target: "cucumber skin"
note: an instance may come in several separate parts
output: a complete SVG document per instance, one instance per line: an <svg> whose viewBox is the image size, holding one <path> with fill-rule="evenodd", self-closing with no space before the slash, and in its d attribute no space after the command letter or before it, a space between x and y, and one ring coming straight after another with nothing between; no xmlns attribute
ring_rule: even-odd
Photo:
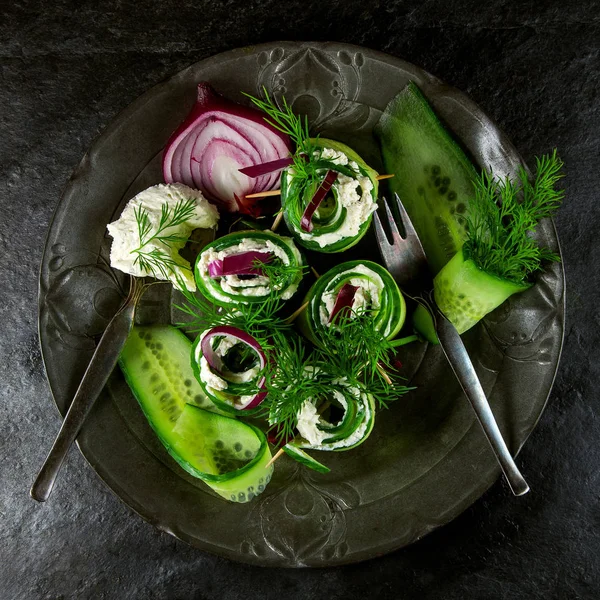
<svg viewBox="0 0 600 600"><path fill-rule="evenodd" d="M448 201L437 197L437 190L431 190L430 198L437 200L435 213L428 209L418 191L421 187L425 195L425 186L418 185L419 177L426 183L425 167L430 166L426 159L442 164L451 176L453 190L457 196L452 205L464 204L468 208L468 199L474 195L473 179L477 176L477 170L442 124L422 93L414 83L410 83L390 101L374 131L380 143L383 159L387 172L397 175L388 182L391 191L398 194L411 218L426 252L432 271L436 274L451 257L438 238L439 219L447 226L449 237L456 252L466 240L464 225L458 222L465 216L450 213L451 207ZM423 160L417 168L412 164L418 156ZM426 136L430 136L428 146Z"/></svg>
<svg viewBox="0 0 600 600"><path fill-rule="evenodd" d="M313 458L301 449L291 443L284 445L283 449L286 454L299 463L320 473L328 473L332 470Z"/></svg>
<svg viewBox="0 0 600 600"><path fill-rule="evenodd" d="M532 284L518 284L497 277L479 269L472 259L465 259L462 248L434 278L434 297L439 308L453 324L460 335L472 327L487 314L499 306L512 295L529 289Z"/></svg>
<svg viewBox="0 0 600 600"><path fill-rule="evenodd" d="M304 240L298 235L297 230L285 209L287 184L287 169L282 172L281 190L282 188L282 206L284 210L284 219L287 227L292 234L297 244L309 250L324 253L340 253L356 245L364 236L370 227L372 220L372 215L360 226L358 234L351 238L344 238L326 247L321 247L316 241ZM376 203L378 196L379 182L377 179L378 173L368 165L357 153L344 143L325 138L311 138L311 142L318 148L327 148L342 152L348 157L349 161L354 161L366 172L373 185L371 195Z"/></svg>

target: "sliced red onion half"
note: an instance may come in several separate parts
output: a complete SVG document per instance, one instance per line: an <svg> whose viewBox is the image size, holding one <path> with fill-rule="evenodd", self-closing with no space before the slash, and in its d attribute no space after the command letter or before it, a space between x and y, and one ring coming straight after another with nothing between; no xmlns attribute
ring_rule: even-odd
<svg viewBox="0 0 600 600"><path fill-rule="evenodd" d="M341 310L352 307L355 295L359 288L360 287L345 283L340 289L336 298L335 303L329 318L328 323L333 322Z"/></svg>
<svg viewBox="0 0 600 600"><path fill-rule="evenodd" d="M329 170L317 191L307 206L301 218L301 227L303 231L310 233L313 229L312 218L314 214L338 177L338 172L331 170Z"/></svg>
<svg viewBox="0 0 600 600"><path fill-rule="evenodd" d="M267 264L273 261L275 255L270 252L249 251L242 253L229 256L222 259L217 259L208 263L208 275L213 278L229 275L262 275L263 272L258 263Z"/></svg>
<svg viewBox="0 0 600 600"><path fill-rule="evenodd" d="M230 326L217 326L207 332L204 336L201 342L201 351L211 369L218 375L222 375L223 368L223 364L220 358L213 349L211 341L214 337L228 336L250 347L258 355L260 370L263 370L266 364L266 356L261 346L254 337L238 328ZM258 393L243 405L235 406L241 410L247 410L258 406L268 394L264 389L265 377L263 376L257 383L257 387L263 390Z"/></svg>
<svg viewBox="0 0 600 600"><path fill-rule="evenodd" d="M166 183L179 182L200 190L211 200L221 204L226 210L234 212L238 210L234 195L243 197L247 194L279 188L280 180L278 171L269 172L253 178L239 172L243 168L289 158L291 145L288 137L266 123L263 113L255 109L240 105L221 96L206 82L200 82L198 86L197 100L189 115L167 142L163 158L163 175Z"/></svg>

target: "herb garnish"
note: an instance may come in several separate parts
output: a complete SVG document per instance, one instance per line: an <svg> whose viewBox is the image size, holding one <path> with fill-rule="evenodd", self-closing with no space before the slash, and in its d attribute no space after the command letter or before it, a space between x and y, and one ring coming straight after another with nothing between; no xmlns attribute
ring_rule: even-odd
<svg viewBox="0 0 600 600"><path fill-rule="evenodd" d="M196 205L194 198L178 200L174 207L170 207L169 202L165 201L161 207L161 216L155 230L154 229L147 209L142 206L134 207L134 215L136 220L139 242L139 246L130 253L136 255L134 262L142 269L156 277L159 273L163 278L168 278L170 274L174 274L177 267L190 271L191 269L177 262L167 251L160 248L148 249L148 244L159 242L168 248L176 249L185 244L188 238L174 233L168 233L168 229L178 226L186 222L193 215Z"/></svg>
<svg viewBox="0 0 600 600"><path fill-rule="evenodd" d="M508 178L501 180L494 178L493 173L484 170L479 178L475 180L475 198L470 202L467 220L469 233L463 247L465 258L471 258L481 270L518 284L525 283L528 275L541 269L543 261L559 261L559 256L538 245L531 235L540 219L551 216L561 204L565 191L555 189L555 185L564 176L561 172L563 163L554 149L552 154L536 159L536 172L532 183L523 167L519 169L517 181L513 182Z"/></svg>

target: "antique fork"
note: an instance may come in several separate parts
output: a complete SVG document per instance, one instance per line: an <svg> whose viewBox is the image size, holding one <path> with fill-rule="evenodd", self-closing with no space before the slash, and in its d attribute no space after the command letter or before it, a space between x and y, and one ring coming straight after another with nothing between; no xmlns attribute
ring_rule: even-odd
<svg viewBox="0 0 600 600"><path fill-rule="evenodd" d="M68 410L55 441L30 491L31 497L39 502L45 502L51 493L57 476L69 449L75 440L92 407L105 385L117 362L119 356L134 322L136 308L139 300L149 285L134 277L129 277L130 286L127 297L104 331Z"/></svg>
<svg viewBox="0 0 600 600"><path fill-rule="evenodd" d="M435 304L433 293L433 281L422 245L406 211L399 197L395 193L395 203L405 233L402 237L386 199L382 199L393 243L390 243L377 213L374 214L375 231L380 251L385 265L405 294L426 307L433 318L440 345L476 415L514 495L519 496L529 492L529 487L516 465L507 447L465 347L456 329Z"/></svg>

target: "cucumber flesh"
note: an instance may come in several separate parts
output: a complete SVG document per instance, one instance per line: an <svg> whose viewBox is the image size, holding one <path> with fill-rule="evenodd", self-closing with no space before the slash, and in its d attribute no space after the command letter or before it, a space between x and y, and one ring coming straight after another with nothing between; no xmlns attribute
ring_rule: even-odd
<svg viewBox="0 0 600 600"><path fill-rule="evenodd" d="M289 443L283 447L284 452L299 463L320 473L326 473L330 472L330 468L324 465L293 444Z"/></svg>
<svg viewBox="0 0 600 600"><path fill-rule="evenodd" d="M460 335L468 330L486 315L499 306L510 296L529 288L531 284L517 284L507 280L501 279L478 268L472 259L465 259L462 249L452 259L438 274L434 280L434 296L439 308L454 325Z"/></svg>
<svg viewBox="0 0 600 600"><path fill-rule="evenodd" d="M235 502L248 502L263 491L271 478L274 466L268 464L271 459L271 455L265 435L257 428L232 418L213 413L192 405L186 405L171 433L169 451L175 460L190 474L201 479L222 497Z"/></svg>
<svg viewBox="0 0 600 600"><path fill-rule="evenodd" d="M171 326L134 326L120 355L119 364L127 382L152 427L161 440L165 441L186 404L191 403L213 411L218 410L208 398L194 376L190 361L192 344L182 332Z"/></svg>
<svg viewBox="0 0 600 600"><path fill-rule="evenodd" d="M448 133L417 86L411 82L389 103L375 129L375 133L379 139L386 171L396 175L389 182L390 190L399 195L418 233L433 272L437 273L461 247L466 238L466 214L469 200L474 194L473 180L477 175L476 170L463 151Z"/></svg>

